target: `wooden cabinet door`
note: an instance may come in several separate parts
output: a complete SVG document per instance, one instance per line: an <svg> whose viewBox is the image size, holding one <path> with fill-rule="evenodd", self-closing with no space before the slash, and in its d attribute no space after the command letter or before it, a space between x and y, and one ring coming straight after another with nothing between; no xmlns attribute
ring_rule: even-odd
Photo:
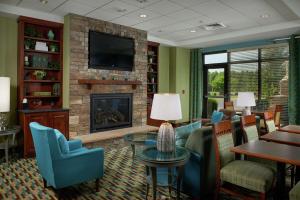
<svg viewBox="0 0 300 200"><path fill-rule="evenodd" d="M49 127L56 129L58 129L60 132L64 134L67 139L69 139L69 113L66 111L62 112L50 112L49 115Z"/></svg>
<svg viewBox="0 0 300 200"><path fill-rule="evenodd" d="M35 152L34 147L33 141L29 125L32 122L37 122L41 124L41 125L48 126L48 118L47 113L33 113L31 114L24 114L24 121L23 125L24 135L24 157L28 157L33 156Z"/></svg>

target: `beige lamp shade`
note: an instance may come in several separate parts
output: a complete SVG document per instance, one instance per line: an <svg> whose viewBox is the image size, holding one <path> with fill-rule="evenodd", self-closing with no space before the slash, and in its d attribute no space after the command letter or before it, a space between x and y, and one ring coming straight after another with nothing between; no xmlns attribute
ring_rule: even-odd
<svg viewBox="0 0 300 200"><path fill-rule="evenodd" d="M178 120L182 118L182 115L180 98L179 94L171 94L165 93L167 94L154 94L154 96L150 118L153 119L169 121L170 120Z"/></svg>
<svg viewBox="0 0 300 200"><path fill-rule="evenodd" d="M238 92L237 105L237 106L241 107L245 107L256 106L255 97L253 92Z"/></svg>
<svg viewBox="0 0 300 200"><path fill-rule="evenodd" d="M8 77L0 77L0 112L9 112L10 110L10 78Z"/></svg>

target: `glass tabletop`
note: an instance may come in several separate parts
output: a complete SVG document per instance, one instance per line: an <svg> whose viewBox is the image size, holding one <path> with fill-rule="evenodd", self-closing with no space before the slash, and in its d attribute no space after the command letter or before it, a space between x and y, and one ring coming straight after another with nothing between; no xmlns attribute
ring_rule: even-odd
<svg viewBox="0 0 300 200"><path fill-rule="evenodd" d="M152 140L156 141L157 135L157 133L155 132L144 132L140 133L130 133L124 136L124 139L126 142L138 144L139 143L143 143L148 140Z"/></svg>
<svg viewBox="0 0 300 200"><path fill-rule="evenodd" d="M186 148L176 146L176 148L174 152L162 152L158 151L155 145L151 146L142 146L136 149L136 154L137 158L138 158L145 161L154 162L173 162L185 160L185 159L189 158L190 153L189 152Z"/></svg>

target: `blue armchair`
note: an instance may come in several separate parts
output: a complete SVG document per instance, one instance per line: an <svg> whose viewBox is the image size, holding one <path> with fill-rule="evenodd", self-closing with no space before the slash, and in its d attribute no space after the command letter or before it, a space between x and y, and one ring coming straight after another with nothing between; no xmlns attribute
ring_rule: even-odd
<svg viewBox="0 0 300 200"><path fill-rule="evenodd" d="M56 189L59 189L94 179L96 179L96 189L98 192L99 184L99 179L103 177L104 169L104 150L101 148L88 149L83 147L80 140L67 141L63 135L58 130L43 126L33 121L30 125L32 135L35 149L38 168L43 179L45 187L50 186Z"/></svg>

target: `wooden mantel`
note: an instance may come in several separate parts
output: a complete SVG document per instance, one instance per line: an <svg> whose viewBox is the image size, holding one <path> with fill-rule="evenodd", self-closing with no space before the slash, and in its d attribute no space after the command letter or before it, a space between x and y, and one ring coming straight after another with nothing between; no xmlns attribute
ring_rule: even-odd
<svg viewBox="0 0 300 200"><path fill-rule="evenodd" d="M106 80L88 79L79 79L78 82L79 84L83 84L87 85L88 89L91 89L93 85L131 85L132 87L132 89L136 89L137 85L141 85L142 83L142 82L137 80L133 81L129 80Z"/></svg>

